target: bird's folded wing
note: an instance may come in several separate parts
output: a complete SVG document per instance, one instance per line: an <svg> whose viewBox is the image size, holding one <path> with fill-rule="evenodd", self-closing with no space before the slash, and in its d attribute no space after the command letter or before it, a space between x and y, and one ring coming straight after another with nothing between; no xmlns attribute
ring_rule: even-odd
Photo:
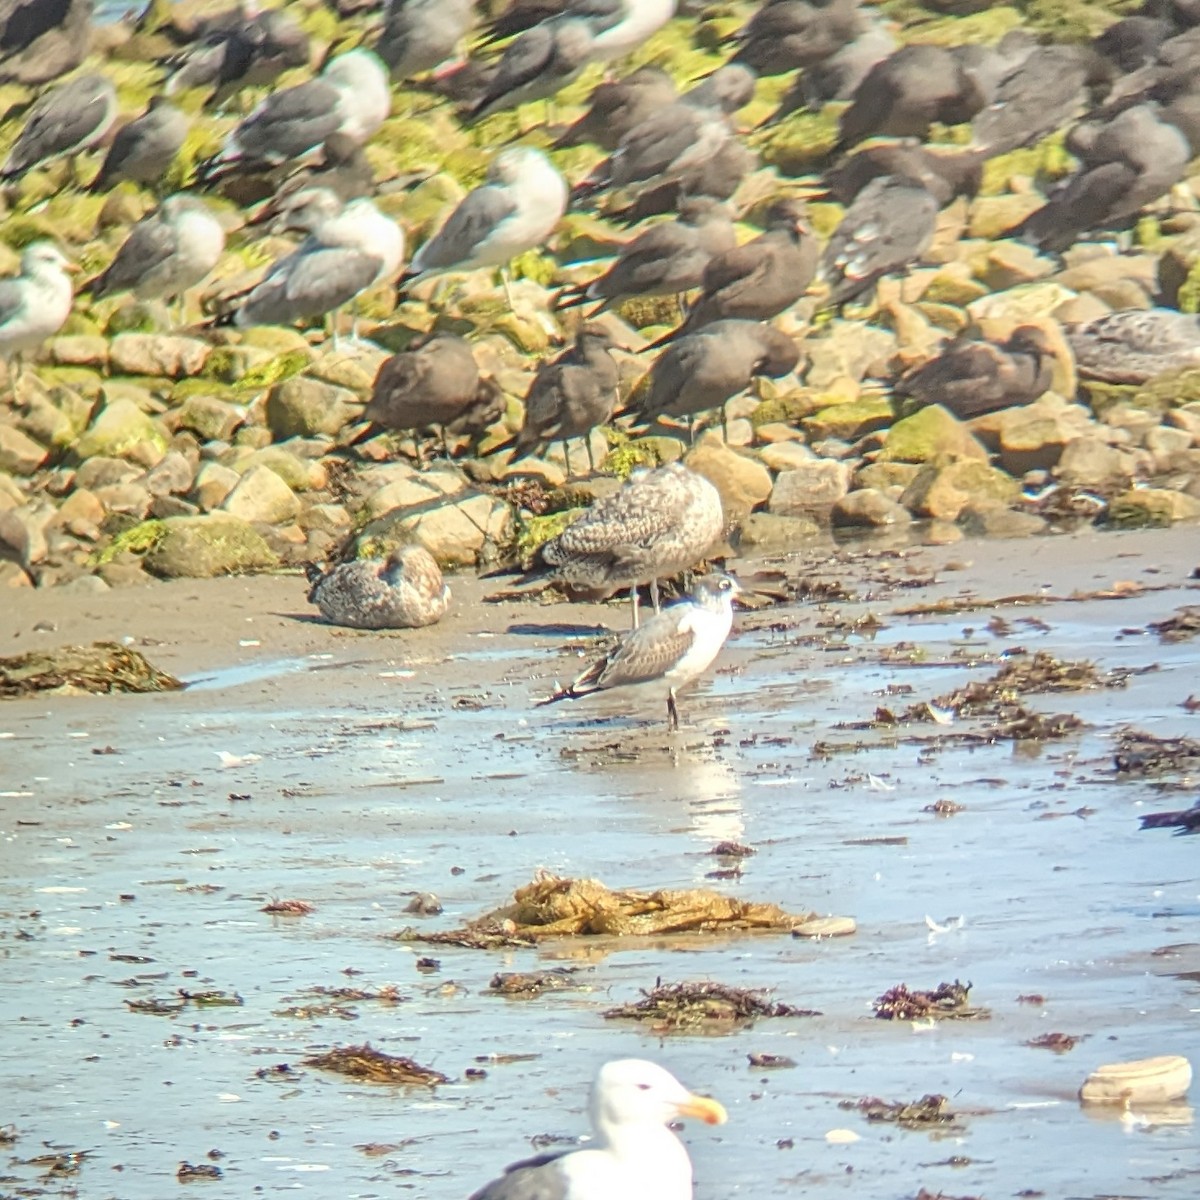
<svg viewBox="0 0 1200 1200"><path fill-rule="evenodd" d="M491 235L498 224L516 212L516 205L506 189L488 184L473 191L457 207L440 231L420 249L412 264L413 271L418 271L449 267L468 260L480 245Z"/></svg>
<svg viewBox="0 0 1200 1200"><path fill-rule="evenodd" d="M287 300L308 315L319 315L347 303L372 283L380 270L381 260L374 255L338 247L319 249L302 256L287 276L285 291Z"/></svg>
<svg viewBox="0 0 1200 1200"><path fill-rule="evenodd" d="M686 616L681 617L667 610L631 632L606 660L595 682L601 689L653 681L678 663L693 645L695 634Z"/></svg>
<svg viewBox="0 0 1200 1200"><path fill-rule="evenodd" d="M106 290L116 290L134 286L152 272L159 268L179 250L178 232L166 221L151 219L139 223L122 246L105 275Z"/></svg>
<svg viewBox="0 0 1200 1200"><path fill-rule="evenodd" d="M569 1182L560 1165L559 1161L569 1150L540 1156L512 1164L506 1168L503 1175L487 1184L472 1195L469 1200L568 1200Z"/></svg>

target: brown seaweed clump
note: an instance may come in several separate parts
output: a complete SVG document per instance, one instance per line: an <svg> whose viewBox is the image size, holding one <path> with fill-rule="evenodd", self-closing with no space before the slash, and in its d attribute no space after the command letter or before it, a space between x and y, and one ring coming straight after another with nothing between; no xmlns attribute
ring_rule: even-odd
<svg viewBox="0 0 1200 1200"><path fill-rule="evenodd" d="M527 972L501 972L494 975L489 984L489 991L501 995L524 997L532 997L546 992L583 988L585 984L576 979L577 968L561 967L543 971Z"/></svg>
<svg viewBox="0 0 1200 1200"><path fill-rule="evenodd" d="M359 1079L410 1086L434 1086L449 1082L449 1078L437 1071L421 1065L410 1057L389 1055L366 1044L358 1046L338 1047L320 1055L312 1056L303 1060L303 1065L331 1071Z"/></svg>
<svg viewBox="0 0 1200 1200"><path fill-rule="evenodd" d="M949 1125L955 1122L956 1114L948 1108L948 1098L940 1094L927 1094L918 1100L910 1102L888 1102L876 1097L865 1097L855 1101L839 1101L839 1108L861 1111L869 1123L893 1123L908 1128L924 1128Z"/></svg>
<svg viewBox="0 0 1200 1200"><path fill-rule="evenodd" d="M462 929L431 934L405 933L405 938L483 948L502 945L526 945L546 939L567 936L644 936L690 932L747 931L789 932L814 914L789 914L775 904L744 901L706 889L639 891L610 889L597 880L564 878L546 872L514 892L512 903L483 916Z"/></svg>
<svg viewBox="0 0 1200 1200"><path fill-rule="evenodd" d="M1190 772L1200 766L1200 740L1184 737L1159 737L1137 730L1125 730L1120 734L1114 760L1116 773L1126 775L1155 775L1174 772Z"/></svg>
<svg viewBox="0 0 1200 1200"><path fill-rule="evenodd" d="M1189 640L1200 632L1200 605L1188 605L1179 609L1170 617L1158 622L1151 622L1148 628L1156 634L1161 642L1172 643Z"/></svg>
<svg viewBox="0 0 1200 1200"><path fill-rule="evenodd" d="M911 990L903 983L888 990L873 1002L876 1018L897 1020L942 1019L985 1019L991 1015L986 1008L970 1007L967 1002L971 984L963 984L957 980L953 984L942 982L933 991Z"/></svg>
<svg viewBox="0 0 1200 1200"><path fill-rule="evenodd" d="M179 1164L176 1174L177 1180L182 1183L192 1181L209 1179L213 1180L222 1178L223 1174L222 1170L214 1164L194 1164L184 1161Z"/></svg>
<svg viewBox="0 0 1200 1200"><path fill-rule="evenodd" d="M305 916L315 911L315 905L308 901L297 899L273 899L262 907L261 911L272 915Z"/></svg>
<svg viewBox="0 0 1200 1200"><path fill-rule="evenodd" d="M1059 1054L1066 1053L1075 1047L1081 1039L1080 1037L1059 1032L1051 1032L1039 1036L1025 1042L1026 1047L1047 1049Z"/></svg>
<svg viewBox="0 0 1200 1200"><path fill-rule="evenodd" d="M112 642L97 642L89 646L69 645L46 651L35 651L15 656L0 658L0 698L18 697L42 692L103 694L156 692L181 689L186 685L175 677L154 667L140 652Z"/></svg>
<svg viewBox="0 0 1200 1200"><path fill-rule="evenodd" d="M819 1016L820 1012L770 1001L764 989L748 989L713 981L658 984L649 991L643 991L643 1000L604 1011L605 1019L628 1019L651 1023L657 1032L672 1032L684 1030L704 1031L705 1027L714 1027L713 1032L725 1032L730 1026L747 1024L757 1018L798 1017Z"/></svg>

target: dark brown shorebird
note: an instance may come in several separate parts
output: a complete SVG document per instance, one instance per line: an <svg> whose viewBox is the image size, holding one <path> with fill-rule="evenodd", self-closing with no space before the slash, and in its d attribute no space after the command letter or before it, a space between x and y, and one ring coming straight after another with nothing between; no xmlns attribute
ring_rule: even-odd
<svg viewBox="0 0 1200 1200"><path fill-rule="evenodd" d="M587 284L565 289L558 301L558 307L567 308L593 301L597 303L593 316L631 297L642 296L679 295L701 285L705 268L714 256L735 247L736 237L729 211L723 203L706 197L682 200L677 219L655 223L621 247L616 260L604 274Z"/></svg>
<svg viewBox="0 0 1200 1200"><path fill-rule="evenodd" d="M685 600L670 605L622 636L617 645L569 684L541 702L539 706L619 688L635 688L642 692L653 690L661 694L665 689L669 728L679 728L677 691L697 679L714 661L732 629L732 603L740 589L729 575L714 573L699 579Z"/></svg>
<svg viewBox="0 0 1200 1200"><path fill-rule="evenodd" d="M610 421L618 400L619 371L610 351L619 347L609 331L598 325L585 325L578 331L573 345L556 359L541 364L526 396L524 422L515 440L513 461L542 452L549 443L561 440L568 477L570 473L569 440L576 437L584 440L589 466L594 474L595 464L590 437L592 430Z"/></svg>
<svg viewBox="0 0 1200 1200"><path fill-rule="evenodd" d="M358 560L340 564L324 572L310 563L306 570L310 584L308 601L318 606L324 618L332 624L367 630L414 628L434 624L445 614L451 595L436 561L424 547L412 544L395 549L386 560Z"/></svg>
<svg viewBox="0 0 1200 1200"><path fill-rule="evenodd" d="M675 85L670 75L659 67L647 64L622 79L602 82L591 93L588 110L557 139L556 147L567 147L589 142L611 153L628 132L662 106L673 102L677 97Z"/></svg>
<svg viewBox="0 0 1200 1200"><path fill-rule="evenodd" d="M800 352L793 339L770 325L750 320L720 320L680 338L668 345L650 369L648 383L640 384L635 405L640 422L652 422L664 416L686 418L690 438L695 415L719 409L724 428L726 403L747 389L758 375L778 379L793 371L799 362Z"/></svg>
<svg viewBox="0 0 1200 1200"><path fill-rule="evenodd" d="M719 320L767 320L787 310L803 296L816 275L821 247L809 228L804 202L787 198L772 204L767 213L763 235L713 257L704 269L701 295L691 307L682 326L652 343L651 348L672 342Z"/></svg>
<svg viewBox="0 0 1200 1200"><path fill-rule="evenodd" d="M895 385L896 394L914 399L921 405L940 404L963 420L1011 407L1030 404L1044 394L1051 386L1055 348L1045 331L1037 326L1019 326L1003 344L963 337L954 340L936 357L907 372Z"/></svg>
<svg viewBox="0 0 1200 1200"><path fill-rule="evenodd" d="M533 566L524 574L524 581L549 580L598 599L622 589L630 589L634 628L638 625L639 587L649 583L654 610L660 610L658 581L688 571L711 552L724 534L724 516L719 491L703 476L676 462L656 469L635 472L619 490L598 500L581 517L539 548Z"/></svg>
<svg viewBox="0 0 1200 1200"><path fill-rule="evenodd" d="M446 458L450 458L449 436L479 435L503 413L503 397L493 381L482 379L469 342L455 334L437 330L413 342L409 350L394 355L381 364L363 417L371 424L353 440L357 443L381 429L417 434L428 428L438 428Z"/></svg>

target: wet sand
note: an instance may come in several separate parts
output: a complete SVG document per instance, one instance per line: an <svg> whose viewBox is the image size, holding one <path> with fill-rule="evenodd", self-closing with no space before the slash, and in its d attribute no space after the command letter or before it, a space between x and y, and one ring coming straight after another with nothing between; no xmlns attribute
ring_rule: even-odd
<svg viewBox="0 0 1200 1200"><path fill-rule="evenodd" d="M1197 598L1200 532L1185 529L899 550L815 551L781 565L789 575L846 583L856 601L791 603L741 614L714 676L681 703L685 729L670 736L656 702L629 708L618 695L538 710L532 702L580 667L599 627L625 628L627 607L482 603L496 582L455 578L453 613L435 629L380 635L332 629L311 618L299 577L183 582L93 596L14 592L0 618L3 652L127 637L156 664L194 683L183 693L102 698L38 697L0 705L0 864L6 1044L0 1116L19 1136L7 1153L8 1188L158 1200L182 1160L219 1166L224 1178L196 1184L211 1198L301 1189L312 1195L462 1197L530 1148L530 1137L580 1133L584 1085L599 1060L629 1053L657 1058L731 1109L727 1127L687 1131L701 1200L740 1196L1006 1196L1195 1195L1199 1141L1189 1108L1120 1116L1081 1110L1074 1092L1099 1063L1163 1053L1196 1054L1198 842L1138 828L1138 814L1192 803L1194 779L1122 779L1113 772L1114 733L1128 724L1160 736L1195 733L1200 641L1165 644L1141 629ZM541 867L625 887L702 887L858 919L855 937L814 943L781 936L655 939L619 948L579 939L530 950L484 952L393 940L402 928L448 929L502 902ZM1017 647L1136 670L1124 688L1028 697L1032 710L1077 713L1085 727L1061 740L968 745L955 737L977 723L865 728L881 705L897 710L989 674ZM661 1035L600 1015L663 978L773 988L773 998L823 1015L770 1020L718 1037ZM301 1066L309 1053L364 1042L437 1068L456 1081L429 1092L358 1083ZM900 981L920 989L960 978L991 1017L922 1028L873 1018L871 1000ZM872 1124L837 1103L870 1095L904 1101L943 1092L961 1119L937 1135ZM493 973L559 964L578 966L581 989L520 1001L487 994ZM970 594L982 600L1033 594L1041 603L919 617L899 611ZM236 993L242 1004L150 1014L126 1002L177 999L179 990ZM721 839L756 846L737 879L709 880ZM312 989L396 985L403 1000L332 1002ZM88 1151L76 1174L56 1176L31 1161L48 1149ZM316 911L298 919L261 913L269 898L305 898ZM1062 1056L1024 1043L1049 1031L1085 1038ZM422 918L403 911L415 892L436 892L446 912ZM787 1054L796 1069L750 1069L748 1053ZM965 806L948 818L924 810L940 798ZM838 1128L860 1140L829 1143Z"/></svg>

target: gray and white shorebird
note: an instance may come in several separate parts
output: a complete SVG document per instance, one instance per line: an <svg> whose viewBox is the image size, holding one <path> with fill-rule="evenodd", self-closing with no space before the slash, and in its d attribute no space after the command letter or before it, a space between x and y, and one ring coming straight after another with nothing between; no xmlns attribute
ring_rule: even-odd
<svg viewBox="0 0 1200 1200"><path fill-rule="evenodd" d="M61 329L70 313L73 300L72 285L68 273L76 269L54 245L46 240L29 244L21 255L20 273L16 276L0 279L0 357L15 361L17 373L9 382L13 388L23 369L22 357Z"/></svg>
<svg viewBox="0 0 1200 1200"><path fill-rule="evenodd" d="M539 706L619 688L631 688L661 694L665 689L669 728L679 728L677 693L709 669L728 637L732 626L732 604L739 590L734 578L715 572L698 580L685 600L669 605L622 636L616 646L568 685L540 702Z"/></svg>
<svg viewBox="0 0 1200 1200"><path fill-rule="evenodd" d="M491 162L485 183L470 192L451 213L439 230L418 249L400 282L407 285L435 274L493 267L504 268L515 256L545 243L566 210L568 195L566 182L544 153L536 148L520 146L504 150Z"/></svg>
<svg viewBox="0 0 1200 1200"><path fill-rule="evenodd" d="M185 141L191 122L188 116L169 102L164 95L152 97L146 112L122 126L114 138L100 170L91 186L92 191L104 190L120 180L129 180L146 185L155 185L163 178Z"/></svg>
<svg viewBox="0 0 1200 1200"><path fill-rule="evenodd" d="M469 1200L608 1200L617 1195L629 1200L692 1200L692 1167L685 1147L669 1127L680 1118L692 1118L714 1126L728 1119L725 1110L716 1100L691 1094L673 1075L655 1063L632 1058L606 1062L595 1077L587 1107L592 1135L584 1148L552 1151L507 1166L503 1175L477 1190Z"/></svg>
<svg viewBox="0 0 1200 1200"><path fill-rule="evenodd" d="M459 46L470 30L474 20L474 5L472 0L389 0L385 9L383 28L375 48L376 52L390 68L393 79L401 83L427 71L431 71L454 58Z"/></svg>
<svg viewBox="0 0 1200 1200"><path fill-rule="evenodd" d="M411 543L395 550L385 559L358 560L340 564L325 572L311 563L306 570L310 584L308 598L330 623L353 628L373 630L423 627L438 622L447 611L451 595L436 561L425 547Z"/></svg>
<svg viewBox="0 0 1200 1200"><path fill-rule="evenodd" d="M377 209L372 201L362 198L343 206L334 194L324 189L315 189L308 194L303 217L298 207L290 211L289 221L311 231L297 249L274 263L261 281L244 295L232 316L236 325L286 325L328 315L337 342L336 313L372 286L396 274L404 254L404 236L399 226Z"/></svg>
<svg viewBox="0 0 1200 1200"><path fill-rule="evenodd" d="M279 165L319 149L335 133L360 146L384 123L391 109L390 83L385 65L372 51L359 48L331 58L316 78L286 89L271 92L229 135L221 152L200 166L200 178L208 185L232 172Z"/></svg>
<svg viewBox="0 0 1200 1200"><path fill-rule="evenodd" d="M112 82L101 74L84 74L47 92L30 109L22 129L0 170L0 178L7 180L20 177L30 169L63 157L70 159L99 142L113 125L117 114L117 96Z"/></svg>
<svg viewBox="0 0 1200 1200"><path fill-rule="evenodd" d="M603 275L585 285L564 289L557 302L558 308L569 308L596 301L593 317L629 297L679 295L702 285L705 269L714 257L736 247L736 235L728 207L704 196L680 202L678 219L655 223L620 248L616 260Z"/></svg>
<svg viewBox="0 0 1200 1200"><path fill-rule="evenodd" d="M598 500L561 533L542 544L524 580L548 579L584 594L602 598L629 588L634 628L639 624L639 587L649 583L654 610L660 609L658 581L690 570L714 548L724 534L725 519L719 491L707 478L677 462L653 469L634 472L620 489Z"/></svg>
<svg viewBox="0 0 1200 1200"><path fill-rule="evenodd" d="M217 266L225 247L225 229L202 200L188 194L176 194L165 199L156 210L135 225L107 269L83 288L98 299L119 291L131 291L140 299L178 300L182 308L184 293L201 282Z"/></svg>
<svg viewBox="0 0 1200 1200"><path fill-rule="evenodd" d="M558 357L539 366L526 397L523 426L515 439L513 462L535 453L542 453L548 443L562 441L568 476L570 472L569 439L584 439L590 469L596 471L590 436L592 430L609 422L618 401L619 369L610 352L619 346L609 331L598 325L584 325L577 333L573 345Z"/></svg>

